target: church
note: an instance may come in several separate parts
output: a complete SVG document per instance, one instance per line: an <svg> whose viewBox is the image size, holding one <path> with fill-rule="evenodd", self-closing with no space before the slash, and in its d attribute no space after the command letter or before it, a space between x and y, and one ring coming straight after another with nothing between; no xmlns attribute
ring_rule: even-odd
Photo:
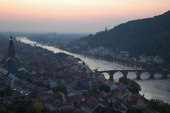
<svg viewBox="0 0 170 113"><path fill-rule="evenodd" d="M8 58L7 58L5 67L10 73L15 74L17 73L17 69L18 69L16 60L15 55L15 50L14 45L13 38L11 35L9 41L8 54Z"/></svg>

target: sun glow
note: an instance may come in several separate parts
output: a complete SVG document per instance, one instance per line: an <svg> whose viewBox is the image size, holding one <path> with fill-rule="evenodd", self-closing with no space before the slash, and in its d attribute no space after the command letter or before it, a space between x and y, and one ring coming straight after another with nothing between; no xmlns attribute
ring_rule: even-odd
<svg viewBox="0 0 170 113"><path fill-rule="evenodd" d="M170 9L170 1L168 0L149 0L151 1L145 0L0 0L0 24L2 21L4 26L4 22L34 21L49 21L53 22L60 21L66 22L65 21L69 22L76 21L108 21L108 19L123 20L145 17L152 16L150 15L160 14Z"/></svg>

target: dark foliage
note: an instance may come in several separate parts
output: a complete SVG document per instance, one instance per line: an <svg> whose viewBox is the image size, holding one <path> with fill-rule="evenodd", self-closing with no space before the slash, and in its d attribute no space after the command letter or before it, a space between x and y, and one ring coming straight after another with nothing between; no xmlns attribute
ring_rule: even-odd
<svg viewBox="0 0 170 113"><path fill-rule="evenodd" d="M67 89L65 85L58 85L54 87L53 90L55 92L63 92L65 95L67 93Z"/></svg>
<svg viewBox="0 0 170 113"><path fill-rule="evenodd" d="M126 113L143 113L143 111L139 109L128 109Z"/></svg>
<svg viewBox="0 0 170 113"><path fill-rule="evenodd" d="M161 113L170 113L170 105L168 103L164 103L164 102L160 100L156 100L152 99L149 103L149 107L152 109L157 111Z"/></svg>
<svg viewBox="0 0 170 113"><path fill-rule="evenodd" d="M110 93L110 87L107 85L104 84L100 86L99 89L100 91L104 91L108 93L109 91Z"/></svg>
<svg viewBox="0 0 170 113"><path fill-rule="evenodd" d="M14 112L4 108L1 108L0 111L0 113L16 113Z"/></svg>
<svg viewBox="0 0 170 113"><path fill-rule="evenodd" d="M88 47L94 48L96 47L100 47L102 46L106 48L109 48L116 52L117 51L124 50L129 51L129 53L133 56L145 55L152 56L160 55L161 56L165 59L169 59L170 55L170 10L162 15L151 18L137 20L126 22L128 23L123 23L107 31L105 31L99 32L94 35L90 35L86 37L84 37L69 44L68 45L70 48L75 46L76 45L81 46L79 47L83 50L87 50Z"/></svg>

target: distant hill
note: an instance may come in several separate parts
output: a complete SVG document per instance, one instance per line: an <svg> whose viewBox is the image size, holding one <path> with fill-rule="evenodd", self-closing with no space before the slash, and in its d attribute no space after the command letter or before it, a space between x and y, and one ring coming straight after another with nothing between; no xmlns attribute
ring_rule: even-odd
<svg viewBox="0 0 170 113"><path fill-rule="evenodd" d="M154 56L159 55L165 58L169 58L170 56L170 11L167 12L161 15L150 18L136 20L130 21L126 23L121 24L107 31L107 30L100 32L99 32L94 35L90 35L77 40L69 44L68 45L69 48L78 47L83 50L87 50L87 48L103 47L111 49L115 51L121 51L119 50L129 51L129 53L133 56L146 55L150 56Z"/></svg>

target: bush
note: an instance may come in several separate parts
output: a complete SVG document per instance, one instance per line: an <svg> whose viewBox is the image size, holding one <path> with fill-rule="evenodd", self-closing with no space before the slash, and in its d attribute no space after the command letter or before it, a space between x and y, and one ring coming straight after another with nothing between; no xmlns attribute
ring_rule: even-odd
<svg viewBox="0 0 170 113"><path fill-rule="evenodd" d="M144 112L140 109L128 109L126 113L142 113Z"/></svg>
<svg viewBox="0 0 170 113"><path fill-rule="evenodd" d="M100 86L99 89L100 91L104 91L108 93L110 92L110 87L107 85L104 84Z"/></svg>
<svg viewBox="0 0 170 113"><path fill-rule="evenodd" d="M64 93L65 95L67 93L67 89L65 85L58 85L54 87L53 90L55 92L59 92L59 91Z"/></svg>
<svg viewBox="0 0 170 113"><path fill-rule="evenodd" d="M33 110L37 111L35 112L37 113L41 113L41 111L42 111L44 107L43 108L43 104L36 102L38 103L33 103Z"/></svg>
<svg viewBox="0 0 170 113"><path fill-rule="evenodd" d="M167 103L162 102L164 101L152 99L149 103L150 110L151 109L155 110L161 113L170 113L170 105Z"/></svg>
<svg viewBox="0 0 170 113"><path fill-rule="evenodd" d="M1 108L0 111L0 113L16 113L13 111L11 111L7 109L3 108Z"/></svg>

